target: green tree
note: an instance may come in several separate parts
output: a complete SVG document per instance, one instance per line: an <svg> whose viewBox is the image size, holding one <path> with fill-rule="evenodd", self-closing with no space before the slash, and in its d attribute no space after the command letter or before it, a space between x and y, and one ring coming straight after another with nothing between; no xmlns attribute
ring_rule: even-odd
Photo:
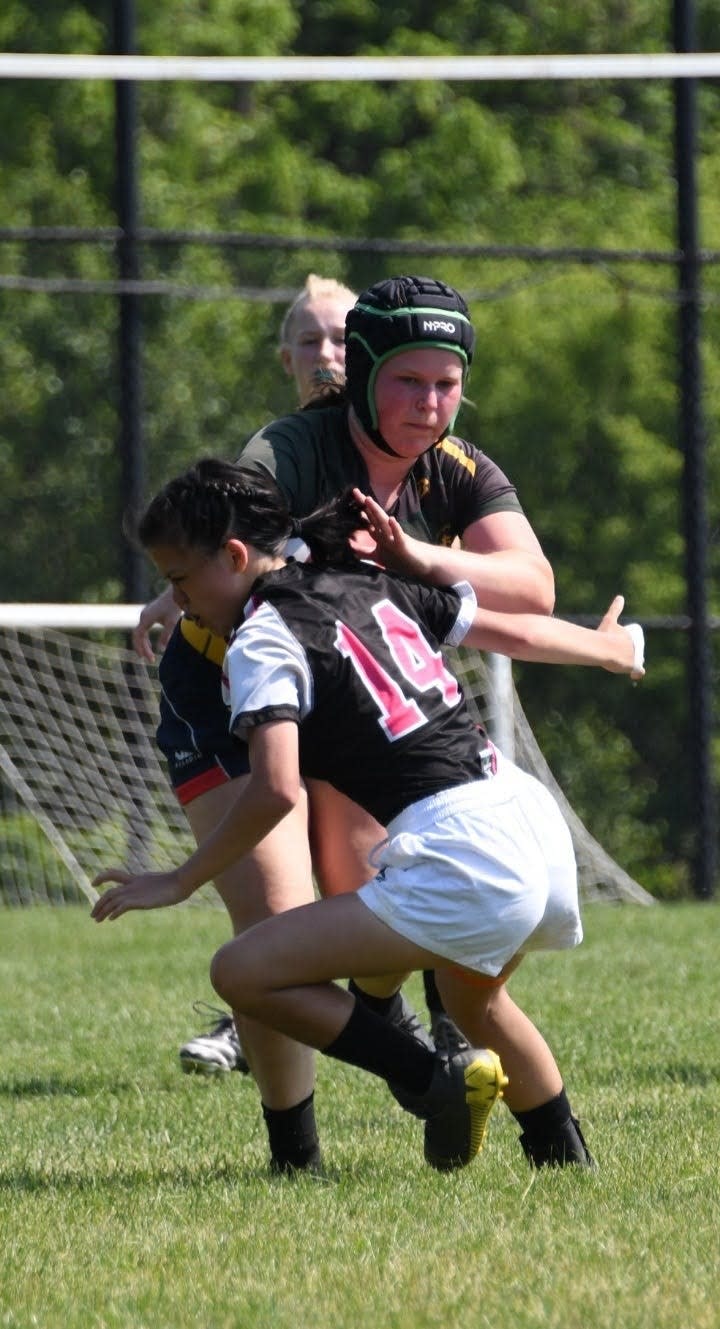
<svg viewBox="0 0 720 1329"><path fill-rule="evenodd" d="M556 569L559 613L597 611L621 589L634 616L683 612L682 459L678 441L676 276L672 266L604 261L592 265L468 256L462 246L522 245L672 252L676 245L672 86L640 80L614 82L139 84L141 224L169 231L242 232L259 238L251 245L169 243L141 248L142 277L184 287L188 297L149 295L143 302L143 379L148 488L203 452L233 455L252 428L294 403L275 356L280 308L313 269L360 287L399 269L434 271L467 293L478 330L478 348L461 429L506 467ZM0 574L7 600L119 598L117 301L110 295L1 290L4 335L0 347ZM138 47L143 54L418 54L660 51L669 49L671 9L646 0L579 0L575 5L353 0L176 0L165 6L138 3ZM575 671L518 670L521 696L546 752L592 829L642 881L665 894L685 889L694 811L687 804L685 641L680 634L651 635L649 677L637 691ZM114 93L106 82L0 82L0 114L6 127L0 174L6 226L115 226ZM110 49L112 5L17 0L0 15L0 42L7 51L104 51ZM118 275L113 245L15 242L4 247L5 272L47 282L54 277L106 283ZM706 266L703 318L710 511L718 498L720 402L718 268ZM712 250L720 233L720 96L710 81L700 88L701 243ZM720 46L719 8L704 0L698 22L705 50ZM300 237L307 243L274 249L266 237ZM711 586L717 614L718 552L714 544ZM335 236L358 242L349 252L326 247ZM411 246L447 246L443 253L419 257Z"/></svg>

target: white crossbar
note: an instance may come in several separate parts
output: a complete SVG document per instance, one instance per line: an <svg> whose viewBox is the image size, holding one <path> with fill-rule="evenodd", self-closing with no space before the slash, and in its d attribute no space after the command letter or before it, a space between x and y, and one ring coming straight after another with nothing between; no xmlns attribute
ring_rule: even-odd
<svg viewBox="0 0 720 1329"><path fill-rule="evenodd" d="M222 57L0 53L0 79L86 79L90 80L263 82L276 81L406 81L410 80L493 81L624 79L667 79L720 77L720 53L639 53L572 55L429 57Z"/></svg>

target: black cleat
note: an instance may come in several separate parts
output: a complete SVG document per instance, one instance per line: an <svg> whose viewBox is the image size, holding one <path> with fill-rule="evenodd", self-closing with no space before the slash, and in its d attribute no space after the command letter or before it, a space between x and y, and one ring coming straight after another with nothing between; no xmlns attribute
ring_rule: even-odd
<svg viewBox="0 0 720 1329"><path fill-rule="evenodd" d="M448 1171L467 1166L482 1150L492 1109L508 1082L497 1054L487 1049L469 1048L464 1052L438 1060L429 1089L422 1094L410 1093L391 1084L390 1089L396 1099L404 1109L425 1120L424 1156L430 1166L440 1171Z"/></svg>
<svg viewBox="0 0 720 1329"><path fill-rule="evenodd" d="M388 1017L389 1023L409 1034L418 1042L431 1051L435 1052L435 1044L432 1037L425 1028L414 1009L407 1003L403 995L399 993L399 1004L396 1012Z"/></svg>
<svg viewBox="0 0 720 1329"><path fill-rule="evenodd" d="M572 1116L550 1139L531 1144L524 1133L520 1138L520 1143L530 1164L533 1168L575 1166L597 1171L597 1164L587 1147L578 1120Z"/></svg>
<svg viewBox="0 0 720 1329"><path fill-rule="evenodd" d="M466 1052L471 1046L458 1027L444 1011L436 1011L431 1014L431 1031L437 1051L444 1059L449 1059L458 1054Z"/></svg>

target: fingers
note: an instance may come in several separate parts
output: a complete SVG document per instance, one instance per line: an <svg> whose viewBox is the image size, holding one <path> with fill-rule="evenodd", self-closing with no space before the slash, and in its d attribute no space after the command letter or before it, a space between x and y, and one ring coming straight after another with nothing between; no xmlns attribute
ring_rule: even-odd
<svg viewBox="0 0 720 1329"><path fill-rule="evenodd" d="M381 506L373 499L367 496L364 503L365 510L372 530L386 539L394 534L392 520ZM397 528L397 522L394 527Z"/></svg>
<svg viewBox="0 0 720 1329"><path fill-rule="evenodd" d="M91 911L91 917L96 921L112 920L131 910L143 910L157 907L165 901L154 897L153 887L148 885L147 878L138 878L126 873L108 872L97 876L94 885L109 880L118 880L119 884L112 887L98 898Z"/></svg>
<svg viewBox="0 0 720 1329"><path fill-rule="evenodd" d="M383 508L369 495L364 495L360 490L355 490L354 494L372 520L384 518L386 514Z"/></svg>
<svg viewBox="0 0 720 1329"><path fill-rule="evenodd" d="M157 628L161 629L157 639L157 648L160 652L164 650L181 615L181 611L174 602L171 588L166 588L164 592L142 610L137 624L132 633L132 644L139 657L149 663L154 663L155 655L150 636L151 632Z"/></svg>
<svg viewBox="0 0 720 1329"><path fill-rule="evenodd" d="M136 875L115 869L98 874L93 883L97 886L109 881L118 882L101 896L92 907L91 916L98 922L119 917L129 910L151 910L174 905L186 898L191 891L183 887L176 872L153 872Z"/></svg>
<svg viewBox="0 0 720 1329"><path fill-rule="evenodd" d="M619 629L620 632L628 634L631 640L633 657L630 667L624 662L620 667L620 672L627 672L634 682L644 677L644 633L639 624L620 625L618 619L623 610L625 602L623 595L617 595L610 604L599 626L599 630L612 634L614 629ZM623 646L623 656L626 651Z"/></svg>
<svg viewBox="0 0 720 1329"><path fill-rule="evenodd" d="M617 624L619 617L623 610L625 602L622 595L615 596L603 617L601 626L612 626Z"/></svg>
<svg viewBox="0 0 720 1329"><path fill-rule="evenodd" d="M96 875L93 879L92 885L97 888L110 881L120 883L120 885L107 891L96 900L91 911L91 917L96 921L100 922L108 918L120 917L120 913L125 912L124 908L118 908L118 895L121 889L132 879L130 874L118 869L110 869Z"/></svg>
<svg viewBox="0 0 720 1329"><path fill-rule="evenodd" d="M100 922L117 918L132 907L125 893L125 885L114 887L107 891L95 902L91 911L91 918L95 921Z"/></svg>
<svg viewBox="0 0 720 1329"><path fill-rule="evenodd" d="M132 631L132 641L133 647L137 655L143 660L150 664L154 663L155 657L149 637L145 629L140 624Z"/></svg>
<svg viewBox="0 0 720 1329"><path fill-rule="evenodd" d="M125 884L132 880L132 874L120 869L108 869L94 876L91 884L96 888L110 881Z"/></svg>
<svg viewBox="0 0 720 1329"><path fill-rule="evenodd" d="M122 899L117 899L113 890L107 892L95 903L91 912L91 917L94 921L99 922L110 920L120 917L126 910L127 906L123 903Z"/></svg>

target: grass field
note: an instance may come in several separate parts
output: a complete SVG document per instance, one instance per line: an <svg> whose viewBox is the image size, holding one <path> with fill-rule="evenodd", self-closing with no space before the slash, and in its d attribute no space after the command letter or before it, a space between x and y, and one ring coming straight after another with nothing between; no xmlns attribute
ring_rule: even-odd
<svg viewBox="0 0 720 1329"><path fill-rule="evenodd" d="M326 1179L271 1180L257 1100L249 1078L235 1074L213 1083L180 1075L176 1047L197 1028L192 999L210 997L206 959L225 935L224 916L208 907L130 917L99 928L79 908L0 911L0 1122L0 1326L92 1329L365 1329L486 1329L717 1329L720 1319L717 1282L720 1265L720 1028L717 1009L720 911L716 905L639 907L594 905L585 909L586 941L578 953L529 959L514 978L512 991L550 1038L600 1168L593 1176L571 1170L530 1175L518 1145L516 1124L502 1105L493 1117L487 1150L469 1170L451 1176L436 1175L422 1164L421 1125L402 1113L379 1081L320 1059L317 1104L327 1169Z"/></svg>

